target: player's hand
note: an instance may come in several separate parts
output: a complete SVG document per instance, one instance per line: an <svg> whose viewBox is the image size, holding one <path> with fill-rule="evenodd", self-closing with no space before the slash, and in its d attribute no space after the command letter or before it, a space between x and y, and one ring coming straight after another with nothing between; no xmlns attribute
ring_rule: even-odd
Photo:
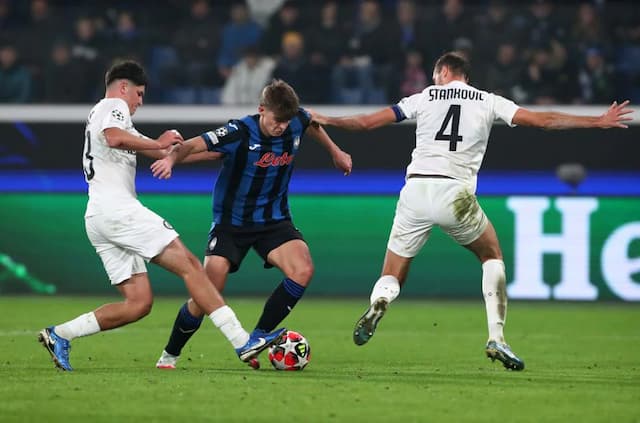
<svg viewBox="0 0 640 423"><path fill-rule="evenodd" d="M171 146L177 144L181 144L185 142L181 134L176 130L166 130L157 140L159 150L160 149L164 149Z"/></svg>
<svg viewBox="0 0 640 423"><path fill-rule="evenodd" d="M173 160L169 156L162 159L154 161L150 166L153 176L159 179L169 179L172 175Z"/></svg>
<svg viewBox="0 0 640 423"><path fill-rule="evenodd" d="M351 155L341 150L340 150L334 155L333 160L335 167L343 171L344 175L347 176L351 173L352 169L352 160Z"/></svg>
<svg viewBox="0 0 640 423"><path fill-rule="evenodd" d="M620 104L618 104L615 100L604 114L600 116L600 128L628 128L628 125L624 123L634 120L630 115L634 110L625 107L629 105L629 100L627 100Z"/></svg>

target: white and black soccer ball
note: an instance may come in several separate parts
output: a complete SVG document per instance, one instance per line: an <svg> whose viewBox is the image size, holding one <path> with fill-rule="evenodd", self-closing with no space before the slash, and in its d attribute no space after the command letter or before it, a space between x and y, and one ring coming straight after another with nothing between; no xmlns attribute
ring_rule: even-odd
<svg viewBox="0 0 640 423"><path fill-rule="evenodd" d="M311 357L311 351L310 346L306 338L301 334L297 332L289 330L285 334L280 342L271 346L269 350L269 359L271 363L276 370L282 370L295 371L304 369L309 362Z"/></svg>

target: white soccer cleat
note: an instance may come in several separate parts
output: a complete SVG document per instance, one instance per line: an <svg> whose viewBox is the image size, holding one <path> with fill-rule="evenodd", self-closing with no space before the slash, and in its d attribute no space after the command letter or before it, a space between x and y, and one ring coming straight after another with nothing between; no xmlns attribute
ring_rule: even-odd
<svg viewBox="0 0 640 423"><path fill-rule="evenodd" d="M525 364L510 348L506 343L501 343L491 340L486 344L485 350L487 357L493 361L497 360L503 363L504 367L509 370L518 371L524 370Z"/></svg>
<svg viewBox="0 0 640 423"><path fill-rule="evenodd" d="M170 369L168 370L176 369L176 366L179 356L172 355L163 350L161 357L158 360L156 364L156 368L161 369Z"/></svg>

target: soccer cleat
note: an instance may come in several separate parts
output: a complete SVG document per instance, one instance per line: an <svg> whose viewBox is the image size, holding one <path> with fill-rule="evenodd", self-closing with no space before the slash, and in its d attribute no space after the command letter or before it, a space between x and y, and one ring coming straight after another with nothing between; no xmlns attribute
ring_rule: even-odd
<svg viewBox="0 0 640 423"><path fill-rule="evenodd" d="M388 307L388 302L386 298L380 297L374 301L361 318L357 322L354 331L353 340L356 345L365 345L374 334L379 321L384 315Z"/></svg>
<svg viewBox="0 0 640 423"><path fill-rule="evenodd" d="M503 363L505 368L516 371L520 371L524 369L525 363L513 353L508 345L504 343L499 343L495 341L489 341L486 346L485 350L487 357L493 361L498 360Z"/></svg>
<svg viewBox="0 0 640 423"><path fill-rule="evenodd" d="M168 370L176 369L176 365L179 357L171 354L163 350L161 357L158 360L156 364L156 368L161 369L170 369Z"/></svg>
<svg viewBox="0 0 640 423"><path fill-rule="evenodd" d="M41 330L38 336L38 340L47 350L51 356L56 367L64 371L72 371L73 369L69 362L69 352L71 347L69 341L57 335L54 330L53 326Z"/></svg>
<svg viewBox="0 0 640 423"><path fill-rule="evenodd" d="M236 352L241 361L249 363L250 366L253 367L251 360L255 358L261 352L272 345L280 341L286 332L286 328L280 328L271 333L267 333L259 330L255 330L250 334L250 338L244 346L236 349Z"/></svg>

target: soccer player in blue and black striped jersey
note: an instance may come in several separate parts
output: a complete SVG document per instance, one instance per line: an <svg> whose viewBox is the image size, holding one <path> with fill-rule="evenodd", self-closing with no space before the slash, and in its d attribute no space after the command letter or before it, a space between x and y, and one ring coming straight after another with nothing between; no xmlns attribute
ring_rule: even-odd
<svg viewBox="0 0 640 423"><path fill-rule="evenodd" d="M222 291L229 273L237 271L249 249L253 248L263 258L265 268L278 267L285 276L266 302L262 313L251 336L258 338L271 331L284 320L302 296L314 272L311 255L302 235L292 222L288 200L288 187L293 169L293 162L306 132L329 151L336 167L348 175L351 170L351 157L337 146L320 126L310 124L310 114L299 106L299 100L293 88L281 80L275 80L263 89L257 114L231 120L223 126L186 141L182 146L174 148L169 156L152 164L153 175L160 178L170 178L173 165L178 162L220 158L224 162L213 192L213 224L209 233L204 262L205 269L215 286ZM178 312L170 338L156 366L160 368L174 368L183 347L200 325L203 313L193 301L189 300ZM256 369L260 363L255 359L249 363Z"/></svg>

